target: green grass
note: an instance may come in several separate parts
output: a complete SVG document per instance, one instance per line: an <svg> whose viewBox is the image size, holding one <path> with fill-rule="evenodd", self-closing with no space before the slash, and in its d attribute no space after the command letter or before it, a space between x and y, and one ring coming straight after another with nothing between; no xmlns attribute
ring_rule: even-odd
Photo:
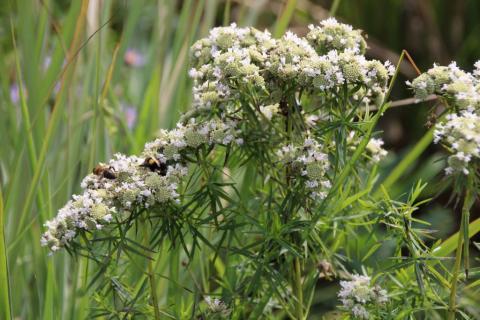
<svg viewBox="0 0 480 320"><path fill-rule="evenodd" d="M11 317L10 287L9 280L8 263L7 254L7 250L5 242L4 231L4 211L3 194L0 188L0 280L3 285L0 289L0 304L2 307L0 313L3 319L10 319Z"/></svg>
<svg viewBox="0 0 480 320"><path fill-rule="evenodd" d="M95 10L88 11L88 1L10 0L1 4L0 34L3 38L0 48L0 136L2 140L0 147L0 319L85 319L89 311L90 299L95 292L87 287L96 269L86 258L73 258L65 252L50 257L39 241L45 221L52 218L74 193L78 192L81 179L99 162L108 160L114 152L136 153L142 150L144 143L154 138L157 130L174 125L181 113L187 110L191 100L191 81L187 78L189 47L195 40L206 35L213 26L234 21L241 25L252 25L270 29L277 36L285 32L295 18L305 24L314 22L311 13L298 9L303 1L289 0L280 4L280 10L275 10L267 0L265 6L247 6L248 2L211 0L161 1L105 1ZM158 297L158 306L177 303L176 317L180 317L182 310L182 283L186 278L176 270L184 258L178 248L170 251L167 244L162 244L155 255L152 269L164 276L156 279L156 292L168 291L169 301L162 300L167 296ZM400 193L412 187L400 179L432 141L428 132L383 182L385 186L399 189ZM231 275L231 270L220 261L209 267L210 256L205 254L194 259L191 269L215 268L219 274ZM357 18L350 17L358 5L336 0L331 10L361 23L368 20L368 12ZM138 68L126 66L123 59L128 48L136 48L145 55L145 64ZM128 276L137 283L132 293L142 292L149 278L132 270ZM439 246L438 254L447 255L453 251L458 235L454 235ZM128 127L124 109L126 104L134 106L138 119L133 127ZM19 101L12 101L10 91L15 84L19 89ZM471 223L470 237L479 231L478 219ZM474 43L461 49L467 58L472 54ZM203 274L201 280L208 287L208 274ZM246 172L244 186L251 178L252 172ZM167 318L161 306L155 313ZM388 27L398 31L398 24Z"/></svg>

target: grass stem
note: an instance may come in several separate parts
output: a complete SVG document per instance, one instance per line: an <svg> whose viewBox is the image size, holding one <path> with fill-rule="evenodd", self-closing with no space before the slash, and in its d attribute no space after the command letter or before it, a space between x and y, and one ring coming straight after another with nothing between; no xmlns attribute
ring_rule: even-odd
<svg viewBox="0 0 480 320"><path fill-rule="evenodd" d="M335 16L341 2L341 0L334 0L330 8L329 13L330 16L333 17Z"/></svg>

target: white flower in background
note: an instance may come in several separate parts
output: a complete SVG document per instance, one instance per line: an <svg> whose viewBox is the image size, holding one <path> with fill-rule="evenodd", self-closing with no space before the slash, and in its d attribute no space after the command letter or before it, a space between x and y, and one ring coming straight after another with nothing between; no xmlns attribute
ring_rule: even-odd
<svg viewBox="0 0 480 320"><path fill-rule="evenodd" d="M388 152L383 148L384 142L381 138L371 138L367 144L365 149L369 158L374 164L379 162L388 155ZM355 132L352 130L347 138L347 143L352 151L356 149L362 138L361 136L357 136Z"/></svg>
<svg viewBox="0 0 480 320"><path fill-rule="evenodd" d="M366 147L366 150L371 154L372 160L373 162L377 163L382 159L389 153L384 149L381 147L384 145L384 141L381 139L375 138L371 138Z"/></svg>
<svg viewBox="0 0 480 320"><path fill-rule="evenodd" d="M338 294L339 299L342 303L344 309L348 310L355 317L361 319L370 319L370 315L369 308L378 309L385 305L388 301L387 291L381 288L377 285L373 286L371 283L371 277L360 275L351 275L351 279L347 281L340 281L341 288Z"/></svg>
<svg viewBox="0 0 480 320"><path fill-rule="evenodd" d="M294 147L294 146L290 144L285 146L284 146L275 152L280 161L284 164L291 162L296 158L298 148Z"/></svg>
<svg viewBox="0 0 480 320"><path fill-rule="evenodd" d="M193 79L201 78L203 75L204 74L200 71L194 68L191 68L188 73L189 77L191 77Z"/></svg>
<svg viewBox="0 0 480 320"><path fill-rule="evenodd" d="M273 116L279 112L279 105L278 103L276 104L265 106L261 106L259 107L260 111L265 118L269 120L271 120Z"/></svg>
<svg viewBox="0 0 480 320"><path fill-rule="evenodd" d="M305 120L306 125L310 127L314 127L320 119L321 118L317 115L310 115L306 117Z"/></svg>
<svg viewBox="0 0 480 320"><path fill-rule="evenodd" d="M213 298L209 296L205 296L204 300L210 312L211 313L215 314L219 314L225 317L229 315L231 311L225 303L221 300L217 298Z"/></svg>

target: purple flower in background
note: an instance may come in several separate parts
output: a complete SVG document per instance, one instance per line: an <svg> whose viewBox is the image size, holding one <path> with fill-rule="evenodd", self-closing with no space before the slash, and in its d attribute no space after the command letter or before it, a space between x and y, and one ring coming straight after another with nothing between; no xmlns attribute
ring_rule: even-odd
<svg viewBox="0 0 480 320"><path fill-rule="evenodd" d="M133 67L141 67L145 65L146 61L145 55L139 52L137 49L136 49L131 48L127 49L124 56L124 60L127 65Z"/></svg>
<svg viewBox="0 0 480 320"><path fill-rule="evenodd" d="M54 88L53 89L53 95L55 96L59 93L61 86L61 81L57 81L55 84Z"/></svg>
<svg viewBox="0 0 480 320"><path fill-rule="evenodd" d="M19 89L18 85L15 83L10 86L10 98L13 104L18 104L20 100L20 96Z"/></svg>
<svg viewBox="0 0 480 320"><path fill-rule="evenodd" d="M20 89L17 83L12 83L10 86L10 98L12 103L18 105L20 102ZM25 86L23 86L23 91L26 99L28 97L28 93L25 88Z"/></svg>
<svg viewBox="0 0 480 320"><path fill-rule="evenodd" d="M52 59L50 55L49 55L47 56L46 56L43 62L43 70L46 71L49 67L51 65Z"/></svg>
<svg viewBox="0 0 480 320"><path fill-rule="evenodd" d="M133 128L136 122L137 118L137 111L135 107L131 105L126 104L122 104L123 114L124 112L126 123L128 128L131 129Z"/></svg>

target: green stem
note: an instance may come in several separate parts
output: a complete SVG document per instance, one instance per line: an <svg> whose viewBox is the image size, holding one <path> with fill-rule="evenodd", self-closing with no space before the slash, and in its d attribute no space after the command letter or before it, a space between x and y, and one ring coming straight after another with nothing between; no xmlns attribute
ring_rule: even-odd
<svg viewBox="0 0 480 320"><path fill-rule="evenodd" d="M295 299L295 315L297 320L304 320L303 305L303 287L301 278L302 274L301 262L299 257L295 257L293 263L293 268L294 270L292 278L292 288ZM285 126L285 130L287 134L287 138L290 143L293 139L293 124L292 113L296 111L288 108L291 107L286 99L283 102L283 107L286 111ZM288 190L292 189L291 188L291 181L290 177L291 173L289 167L286 167L285 171L286 177L286 182ZM285 214L285 223L288 223L288 219L292 217L293 212L289 212ZM292 234L292 240L295 244L299 242L298 236Z"/></svg>
<svg viewBox="0 0 480 320"><path fill-rule="evenodd" d="M456 311L455 312L456 306L456 297L457 283L458 275L461 263L462 248L463 240L462 232L463 226L463 218L461 222L460 233L461 233L459 237L456 252L455 263L451 281L451 289L449 303L449 320L454 320Z"/></svg>
<svg viewBox="0 0 480 320"><path fill-rule="evenodd" d="M464 202L462 210L461 224L460 226L458 239L456 252L454 268L452 273L451 284L450 289L451 287L449 302L449 311L448 320L455 320L456 310L456 303L457 283L461 265L462 257L462 245L468 246L468 243L464 243L465 223L468 225L468 220L466 221L466 217L469 217L469 213L470 209L473 204L472 177L469 175L468 177Z"/></svg>
<svg viewBox="0 0 480 320"><path fill-rule="evenodd" d="M158 304L158 299L156 291L156 281L153 266L154 259L153 259L151 254L149 254L149 258L147 263L148 273L149 284L151 292L152 303L154 310L154 312L155 320L157 320L161 319L160 312ZM142 218L142 223L145 231L144 234L144 242L147 247L149 244L149 227L145 220L143 219Z"/></svg>
<svg viewBox="0 0 480 320"><path fill-rule="evenodd" d="M154 309L155 319L157 320L161 319L160 316L160 312L158 304L158 298L156 292L156 282L154 273L153 268L153 262L150 258L148 261L148 266L149 280L152 298L152 302Z"/></svg>
<svg viewBox="0 0 480 320"><path fill-rule="evenodd" d="M0 306L2 306L0 309L0 318L8 320L12 319L11 310L11 303L10 288L8 268L8 260L5 239L4 232L5 220L6 212L4 212L3 196L3 192L0 184L0 283L3 283L0 287Z"/></svg>
<svg viewBox="0 0 480 320"><path fill-rule="evenodd" d="M296 315L298 320L300 320L304 319L303 308L303 289L301 277L301 268L300 257L299 259L298 257L294 259L294 285L296 301Z"/></svg>

